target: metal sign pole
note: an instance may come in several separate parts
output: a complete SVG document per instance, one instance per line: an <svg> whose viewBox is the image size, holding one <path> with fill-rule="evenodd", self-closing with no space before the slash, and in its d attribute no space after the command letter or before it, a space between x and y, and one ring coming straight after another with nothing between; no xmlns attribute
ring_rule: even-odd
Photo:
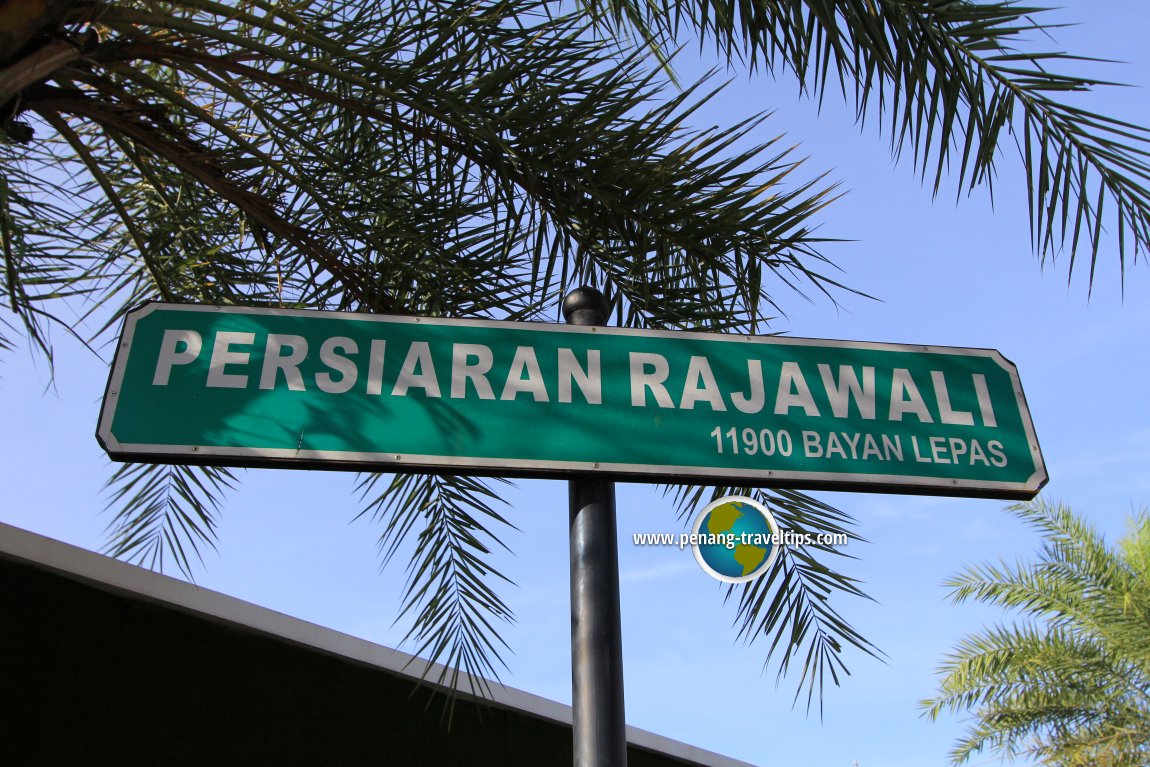
<svg viewBox="0 0 1150 767"><path fill-rule="evenodd" d="M617 537L614 482L595 478L569 480L573 719L573 750L575 767L627 767L626 747ZM563 302L563 314L569 325L606 325L609 305L602 293L593 288L583 287L571 292Z"/></svg>

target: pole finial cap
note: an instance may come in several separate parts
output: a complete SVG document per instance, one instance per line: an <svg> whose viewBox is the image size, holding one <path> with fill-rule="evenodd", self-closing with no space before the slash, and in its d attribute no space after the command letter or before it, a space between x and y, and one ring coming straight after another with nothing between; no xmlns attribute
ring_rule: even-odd
<svg viewBox="0 0 1150 767"><path fill-rule="evenodd" d="M562 313L567 323L577 325L605 325L610 312L610 305L603 293L594 287L584 286L576 289L567 294L562 303Z"/></svg>

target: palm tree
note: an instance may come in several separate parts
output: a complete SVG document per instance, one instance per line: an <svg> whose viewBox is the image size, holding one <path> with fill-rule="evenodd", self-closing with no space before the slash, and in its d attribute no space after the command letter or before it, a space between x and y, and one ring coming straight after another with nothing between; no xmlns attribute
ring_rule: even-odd
<svg viewBox="0 0 1150 767"><path fill-rule="evenodd" d="M942 665L938 696L923 703L927 717L935 719L944 711L970 713L974 721L950 755L954 764L965 762L975 753L987 748L1009 757L1024 755L1058 767L1086 766L1143 767L1150 762L1150 515L1144 510L1134 516L1129 534L1111 549L1097 531L1066 507L1035 503L1013 507L1013 512L1043 535L1043 545L1037 562L972 567L947 583L956 604L974 600L1020 611L1024 621L988 629L964 639Z"/></svg>
<svg viewBox="0 0 1150 767"><path fill-rule="evenodd" d="M753 332L766 328L789 290L833 296L841 289L813 231L817 213L834 198L834 185L800 176L798 161L773 138L735 151L763 130L764 117L721 128L691 128L690 115L716 92L706 80L671 90L678 32L714 42L721 60L794 72L803 90L821 97L837 79L864 113L889 120L892 138L938 186L953 165L960 187L989 184L1004 137L1016 137L1029 173L1034 239L1041 253L1088 251L1094 263L1103 226L1117 227L1122 256L1138 257L1149 241L1144 129L1062 105L1050 95L1086 89L1094 82L1049 71L1072 57L1010 48L1023 33L1048 28L1011 4L874 0L670 3L423 0L282 2L278 0L0 0L0 283L10 315L0 346L22 337L52 359L51 330L58 327L97 348L129 307L147 299L527 320L556 315L560 297L577 284L594 284L612 297L616 325ZM497 482L460 477L364 476L359 483L364 512L381 523L380 550L386 562L408 536L416 536L405 605L418 653L487 676L502 664L499 624L511 617L489 558L505 519ZM839 616L828 596L862 592L826 561L836 550L810 548L785 555L775 577L748 585L736 598L739 633L780 650L779 673L796 666L809 697L843 672L845 648L875 650ZM190 572L201 547L212 544L221 502L236 476L226 469L127 464L112 476L112 554L155 567L170 563ZM753 491L779 511L779 523L799 531L854 533L849 516L800 492ZM712 490L674 490L683 511Z"/></svg>

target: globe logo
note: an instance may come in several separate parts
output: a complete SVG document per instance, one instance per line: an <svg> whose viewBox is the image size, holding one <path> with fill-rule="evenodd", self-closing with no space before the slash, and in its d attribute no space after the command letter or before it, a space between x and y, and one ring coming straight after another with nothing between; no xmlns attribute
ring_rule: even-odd
<svg viewBox="0 0 1150 767"><path fill-rule="evenodd" d="M741 583L753 580L769 570L778 555L781 538L777 524L768 508L754 499L742 496L725 496L709 503L696 518L690 540L696 560L705 571L718 580L729 583Z"/></svg>

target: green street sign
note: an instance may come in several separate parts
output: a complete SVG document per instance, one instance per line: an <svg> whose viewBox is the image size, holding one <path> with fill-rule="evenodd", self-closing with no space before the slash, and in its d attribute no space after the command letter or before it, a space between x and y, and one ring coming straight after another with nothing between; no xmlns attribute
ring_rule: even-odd
<svg viewBox="0 0 1150 767"><path fill-rule="evenodd" d="M619 479L1023 498L1033 497L1048 478L1015 366L994 350L488 321L469 321L345 313L149 303L129 314L112 369L97 436L112 458L139 461L528 476L600 474Z"/></svg>

